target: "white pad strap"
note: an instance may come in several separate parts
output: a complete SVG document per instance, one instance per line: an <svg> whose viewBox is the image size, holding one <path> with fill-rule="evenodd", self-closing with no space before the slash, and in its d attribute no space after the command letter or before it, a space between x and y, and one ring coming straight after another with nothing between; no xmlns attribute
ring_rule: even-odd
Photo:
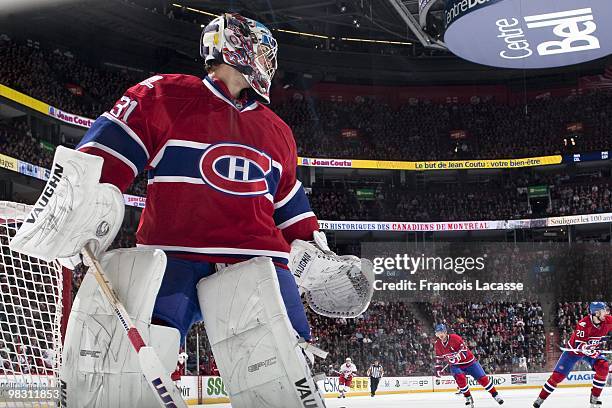
<svg viewBox="0 0 612 408"><path fill-rule="evenodd" d="M99 183L103 162L103 158L59 146L56 151L50 177L41 195L10 244L12 250L48 261L60 258L68 258L78 254L88 241L92 243L96 256L110 245L121 226L124 213L123 197L118 188L112 185Z"/></svg>
<svg viewBox="0 0 612 408"><path fill-rule="evenodd" d="M280 292L280 288L273 262L268 258L259 257L230 266L200 281L197 286L200 305L211 347L221 375L229 393L233 408L276 408L301 407L324 408L325 404L312 377L303 349L298 344L298 335L291 325Z"/></svg>
<svg viewBox="0 0 612 408"><path fill-rule="evenodd" d="M138 354L134 350L110 305L102 293L93 275L88 272L83 281L72 307L65 339L60 376L63 387L66 407L126 408L130 407L143 408L158 407L159 403L141 371ZM132 248L112 251L104 254L100 260L110 282L146 343L154 348L167 372L171 373L176 365L180 336L176 329L149 324L166 265L166 256L162 251Z"/></svg>
<svg viewBox="0 0 612 408"><path fill-rule="evenodd" d="M324 233L316 231L314 235L314 242L296 240L291 244L290 262L289 266L301 291L312 310L319 314L329 317L353 318L362 314L368 307L374 292L374 276L372 263L366 259L360 259L354 256L338 256L329 249Z"/></svg>

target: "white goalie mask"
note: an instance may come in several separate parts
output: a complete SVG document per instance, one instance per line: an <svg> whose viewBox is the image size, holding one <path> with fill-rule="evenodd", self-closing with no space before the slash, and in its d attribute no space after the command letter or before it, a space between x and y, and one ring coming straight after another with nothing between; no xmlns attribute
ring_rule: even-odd
<svg viewBox="0 0 612 408"><path fill-rule="evenodd" d="M207 65L215 62L228 64L240 72L245 78L254 92L263 98L266 103L270 102L270 89L273 77L277 68L277 57L278 45L270 30L262 24L254 20L246 18L236 13L226 13L216 18L205 27L202 33L200 43L200 55L204 58Z"/></svg>

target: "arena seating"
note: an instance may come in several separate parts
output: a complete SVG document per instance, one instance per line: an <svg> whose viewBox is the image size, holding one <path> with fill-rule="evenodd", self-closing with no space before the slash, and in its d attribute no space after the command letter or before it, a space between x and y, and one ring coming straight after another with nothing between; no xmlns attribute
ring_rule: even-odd
<svg viewBox="0 0 612 408"><path fill-rule="evenodd" d="M547 177L526 171L512 173L500 184L496 179L484 184L472 185L456 183L449 186L435 186L421 190L398 186L376 187L376 200L368 201L358 200L354 189L314 185L310 198L312 207L320 219L333 220L408 221L458 221L510 219L612 212L612 179L609 174L601 171L592 171L585 175L568 171L558 171ZM41 136L34 133L24 120L17 119L0 123L0 153L48 168L52 164L53 152L42 147ZM543 184L551 186L551 206L542 213L534 214L527 205L526 186ZM146 196L146 176L141 173L126 193Z"/></svg>
<svg viewBox="0 0 612 408"><path fill-rule="evenodd" d="M401 160L492 159L609 149L612 124L612 94L600 92L562 98L545 98L518 106L504 106L487 99L471 104L422 104L392 107L371 99L348 102L337 102L300 98L271 106L293 129L301 156ZM328 361L317 363L316 370L328 373L328 364L338 365L350 355L362 375L373 358L380 359L388 375L433 374L432 328L434 322L445 322L467 340L487 371L498 373L514 370L520 357L526 357L530 371L545 367L543 311L540 304L527 302L453 303L417 304L428 320L419 321L408 304L400 302L385 303L375 302L364 315L355 320L327 319L309 312L315 344L331 353ZM335 188L315 185L310 198L314 212L322 219L341 220L413 221L485 220L534 217L526 202L525 187L536 184L550 185L551 206L544 212L546 216L612 212L612 181L609 173L593 171L586 177L567 170L546 177L529 172L515 173L502 183L494 181L476 186L459 184L417 190L402 187L376 188L377 201L359 201L353 187ZM0 82L66 111L94 118L112 105L125 89L148 76L88 65L69 52L51 51L36 43L18 44L0 35ZM0 121L0 153L49 168L54 154L44 146L45 135L36 133L23 118ZM212 357L203 326L198 324L187 338L188 366L193 373L210 374L213 369ZM557 322L563 341L570 335L578 319L585 315L586 303L563 303L558 306ZM576 145L565 146L566 124L579 121L585 125ZM133 230L123 229L111 247L132 247L135 243ZM146 178L141 174L127 193L145 196ZM73 275L73 291L77 290L87 269L80 265ZM457 141L449 138L449 130L466 129L469 138ZM341 128L356 129L358 137L351 139L340 136ZM570 291L575 281L559 282L560 291ZM196 331L200 338L200 361L195 361ZM83 94L70 92L66 84L76 85ZM606 259L592 256L590 261L604 263ZM4 347L0 342L0 362Z"/></svg>
<svg viewBox="0 0 612 408"><path fill-rule="evenodd" d="M423 306L435 323L444 323L454 332L462 336L482 364L485 371L496 373L517 371L520 357L526 357L529 371L541 370L545 365L545 334L542 308L540 304L531 302L516 303L500 302L478 303L464 302L466 303L424 303Z"/></svg>
<svg viewBox="0 0 612 408"><path fill-rule="evenodd" d="M603 92L580 94L565 98L545 98L511 106L498 104L493 100L479 99L477 104L442 104L424 103L394 107L375 99L360 98L357 102L335 102L304 97L271 106L294 130L300 155L312 157L324 157L399 160L491 159L538 156L579 151L585 152L610 148L609 133L612 127L612 93ZM127 88L146 78L149 74L87 65L69 52L50 51L34 41L27 45L14 42L6 37L0 37L0 82L61 109L93 118L111 107ZM565 143L569 138L567 126L572 123L581 123L583 128L574 139L574 143ZM450 136L450 131L462 128L466 133L467 139L454 140ZM347 139L342 137L340 129L354 129L359 137ZM77 86L80 92L73 93L67 88Z"/></svg>

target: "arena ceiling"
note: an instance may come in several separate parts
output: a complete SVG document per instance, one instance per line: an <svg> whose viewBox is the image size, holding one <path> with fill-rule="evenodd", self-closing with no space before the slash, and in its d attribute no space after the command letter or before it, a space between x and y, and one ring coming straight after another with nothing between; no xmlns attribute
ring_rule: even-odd
<svg viewBox="0 0 612 408"><path fill-rule="evenodd" d="M232 10L242 12L260 20L274 28L282 28L311 33L334 36L347 36L389 40L396 41L417 41L416 37L389 0L314 0L310 1L298 0L238 0L230 3ZM181 4L204 10L212 10L219 12L228 8L228 1L192 0L185 0ZM418 0L398 0L418 21Z"/></svg>
<svg viewBox="0 0 612 408"><path fill-rule="evenodd" d="M179 19L170 20L160 12L164 4L175 11L187 6L210 14L192 13L200 24L204 24L223 11L236 11L257 19L274 28L317 34L329 37L346 37L394 41L423 42L396 6L401 6L418 27L418 0L166 0L43 0L36 0L38 6L7 12L5 8L0 13L0 26L5 32L22 39L38 39L71 50L77 50L81 57L100 62L108 61L158 72L173 70L192 73L201 71L201 63L197 54L197 42L201 29L199 24L194 24L189 13L187 21ZM551 69L544 71L499 70L467 62L446 53L419 54L415 57L410 55L377 52L371 49L355 51L351 48L333 52L320 51L310 43L299 43L299 36L289 35L284 38L282 58L284 70L297 75L308 74L312 81L362 82L387 84L394 83L496 83L514 81L522 87L528 77L543 78L548 82L564 82L575 79L577 74L573 68ZM603 61L580 65L581 75L602 72ZM434 6L434 14L441 12L437 2ZM32 0L19 0L19 5ZM154 7L158 13L150 13Z"/></svg>

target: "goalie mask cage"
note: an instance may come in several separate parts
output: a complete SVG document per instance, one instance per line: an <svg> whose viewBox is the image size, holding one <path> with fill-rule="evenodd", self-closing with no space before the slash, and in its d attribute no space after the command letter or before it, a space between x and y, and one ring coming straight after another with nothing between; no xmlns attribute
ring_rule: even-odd
<svg viewBox="0 0 612 408"><path fill-rule="evenodd" d="M61 363L62 340L72 299L71 286L71 271L61 267L57 261L47 262L9 250L8 244L29 212L31 207L23 204L0 201L0 392L8 392L7 388L16 388L59 387L59 370ZM0 402L0 406L29 407L52 406L33 399L21 402L12 401L6 405ZM7 401L6 396L0 395L0 401Z"/></svg>

